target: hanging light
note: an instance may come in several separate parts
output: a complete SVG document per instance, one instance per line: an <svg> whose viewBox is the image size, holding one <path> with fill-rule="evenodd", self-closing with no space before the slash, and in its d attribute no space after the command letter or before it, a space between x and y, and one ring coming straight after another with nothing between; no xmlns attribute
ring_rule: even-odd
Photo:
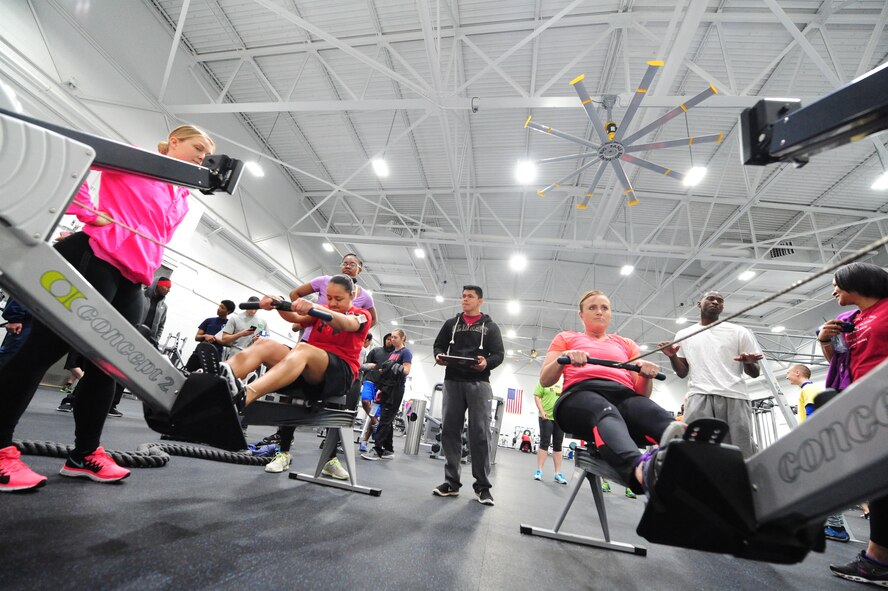
<svg viewBox="0 0 888 591"><path fill-rule="evenodd" d="M531 185L536 179L536 166L533 161L523 160L517 163L515 167L515 178L518 183L522 185Z"/></svg>
<svg viewBox="0 0 888 591"><path fill-rule="evenodd" d="M707 171L706 167L698 167L696 166L691 168L685 176L683 182L684 185L690 187L698 185L702 181L705 176Z"/></svg>
<svg viewBox="0 0 888 591"><path fill-rule="evenodd" d="M377 176L381 178L389 177L389 168L387 162L381 158L377 158L372 160L371 164L374 171Z"/></svg>

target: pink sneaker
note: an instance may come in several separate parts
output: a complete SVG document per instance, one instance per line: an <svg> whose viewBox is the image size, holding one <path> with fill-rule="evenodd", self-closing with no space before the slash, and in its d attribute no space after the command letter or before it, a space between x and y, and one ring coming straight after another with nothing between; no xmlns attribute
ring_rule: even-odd
<svg viewBox="0 0 888 591"><path fill-rule="evenodd" d="M97 482L115 482L127 478L131 472L127 469L121 467L105 452L104 448L100 446L93 452L81 458L77 457L73 453L69 455L67 461L59 473L64 476L75 477L85 477Z"/></svg>
<svg viewBox="0 0 888 591"><path fill-rule="evenodd" d="M21 453L14 445L0 449L0 491L7 492L35 489L44 486L47 481L46 477L34 472L20 459Z"/></svg>

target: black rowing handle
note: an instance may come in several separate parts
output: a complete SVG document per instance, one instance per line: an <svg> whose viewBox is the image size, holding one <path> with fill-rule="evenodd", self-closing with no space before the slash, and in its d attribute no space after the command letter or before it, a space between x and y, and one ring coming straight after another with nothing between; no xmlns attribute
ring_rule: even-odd
<svg viewBox="0 0 888 591"><path fill-rule="evenodd" d="M314 308L308 312L308 315L327 321L332 321L333 317L330 313ZM292 312L291 303L284 300L274 300L272 303L272 307L278 310ZM247 302L239 304L239 308L243 310L256 310L260 309L259 302Z"/></svg>
<svg viewBox="0 0 888 591"><path fill-rule="evenodd" d="M598 365L639 372L640 370L640 366L636 364L624 363L612 360L598 359L590 357L586 359L589 364ZM558 364L565 365L570 364L570 359L566 356L562 356L557 359ZM666 376L663 372L659 372L654 379L663 381L666 380Z"/></svg>

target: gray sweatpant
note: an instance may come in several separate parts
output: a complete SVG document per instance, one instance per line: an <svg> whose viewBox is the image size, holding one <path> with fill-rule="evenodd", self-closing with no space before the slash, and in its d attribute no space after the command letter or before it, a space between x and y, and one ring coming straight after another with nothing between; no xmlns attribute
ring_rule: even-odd
<svg viewBox="0 0 888 591"><path fill-rule="evenodd" d="M489 478L490 464L488 440L490 430L492 391L489 382L466 382L445 380L443 389L442 446L445 458L445 481L454 489L460 489L462 434L466 413L468 410L468 429L469 449L471 456L472 474L475 480L473 487L476 492L492 487Z"/></svg>
<svg viewBox="0 0 888 591"><path fill-rule="evenodd" d="M716 395L700 394L693 394L688 397L683 421L689 424L699 418L714 418L719 419L727 423L729 427L729 433L724 442L739 447L745 459L755 454L755 444L753 440L751 426L751 409L748 401Z"/></svg>

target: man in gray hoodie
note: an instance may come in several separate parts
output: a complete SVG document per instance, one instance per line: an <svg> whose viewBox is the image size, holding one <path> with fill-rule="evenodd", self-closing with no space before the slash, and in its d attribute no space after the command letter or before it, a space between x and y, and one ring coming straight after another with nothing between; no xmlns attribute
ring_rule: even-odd
<svg viewBox="0 0 888 591"><path fill-rule="evenodd" d="M490 372L504 361L504 349L500 329L488 315L481 313L480 308L483 303L482 287L467 284L463 288L461 300L462 312L444 323L434 343L434 352L437 364L446 366L443 391L442 446L445 457L445 482L433 489L433 494L444 497L459 495L462 428L467 410L469 443L476 500L485 505L495 505L491 492L489 450L492 392L489 380ZM456 360L451 357L471 358L468 362Z"/></svg>

